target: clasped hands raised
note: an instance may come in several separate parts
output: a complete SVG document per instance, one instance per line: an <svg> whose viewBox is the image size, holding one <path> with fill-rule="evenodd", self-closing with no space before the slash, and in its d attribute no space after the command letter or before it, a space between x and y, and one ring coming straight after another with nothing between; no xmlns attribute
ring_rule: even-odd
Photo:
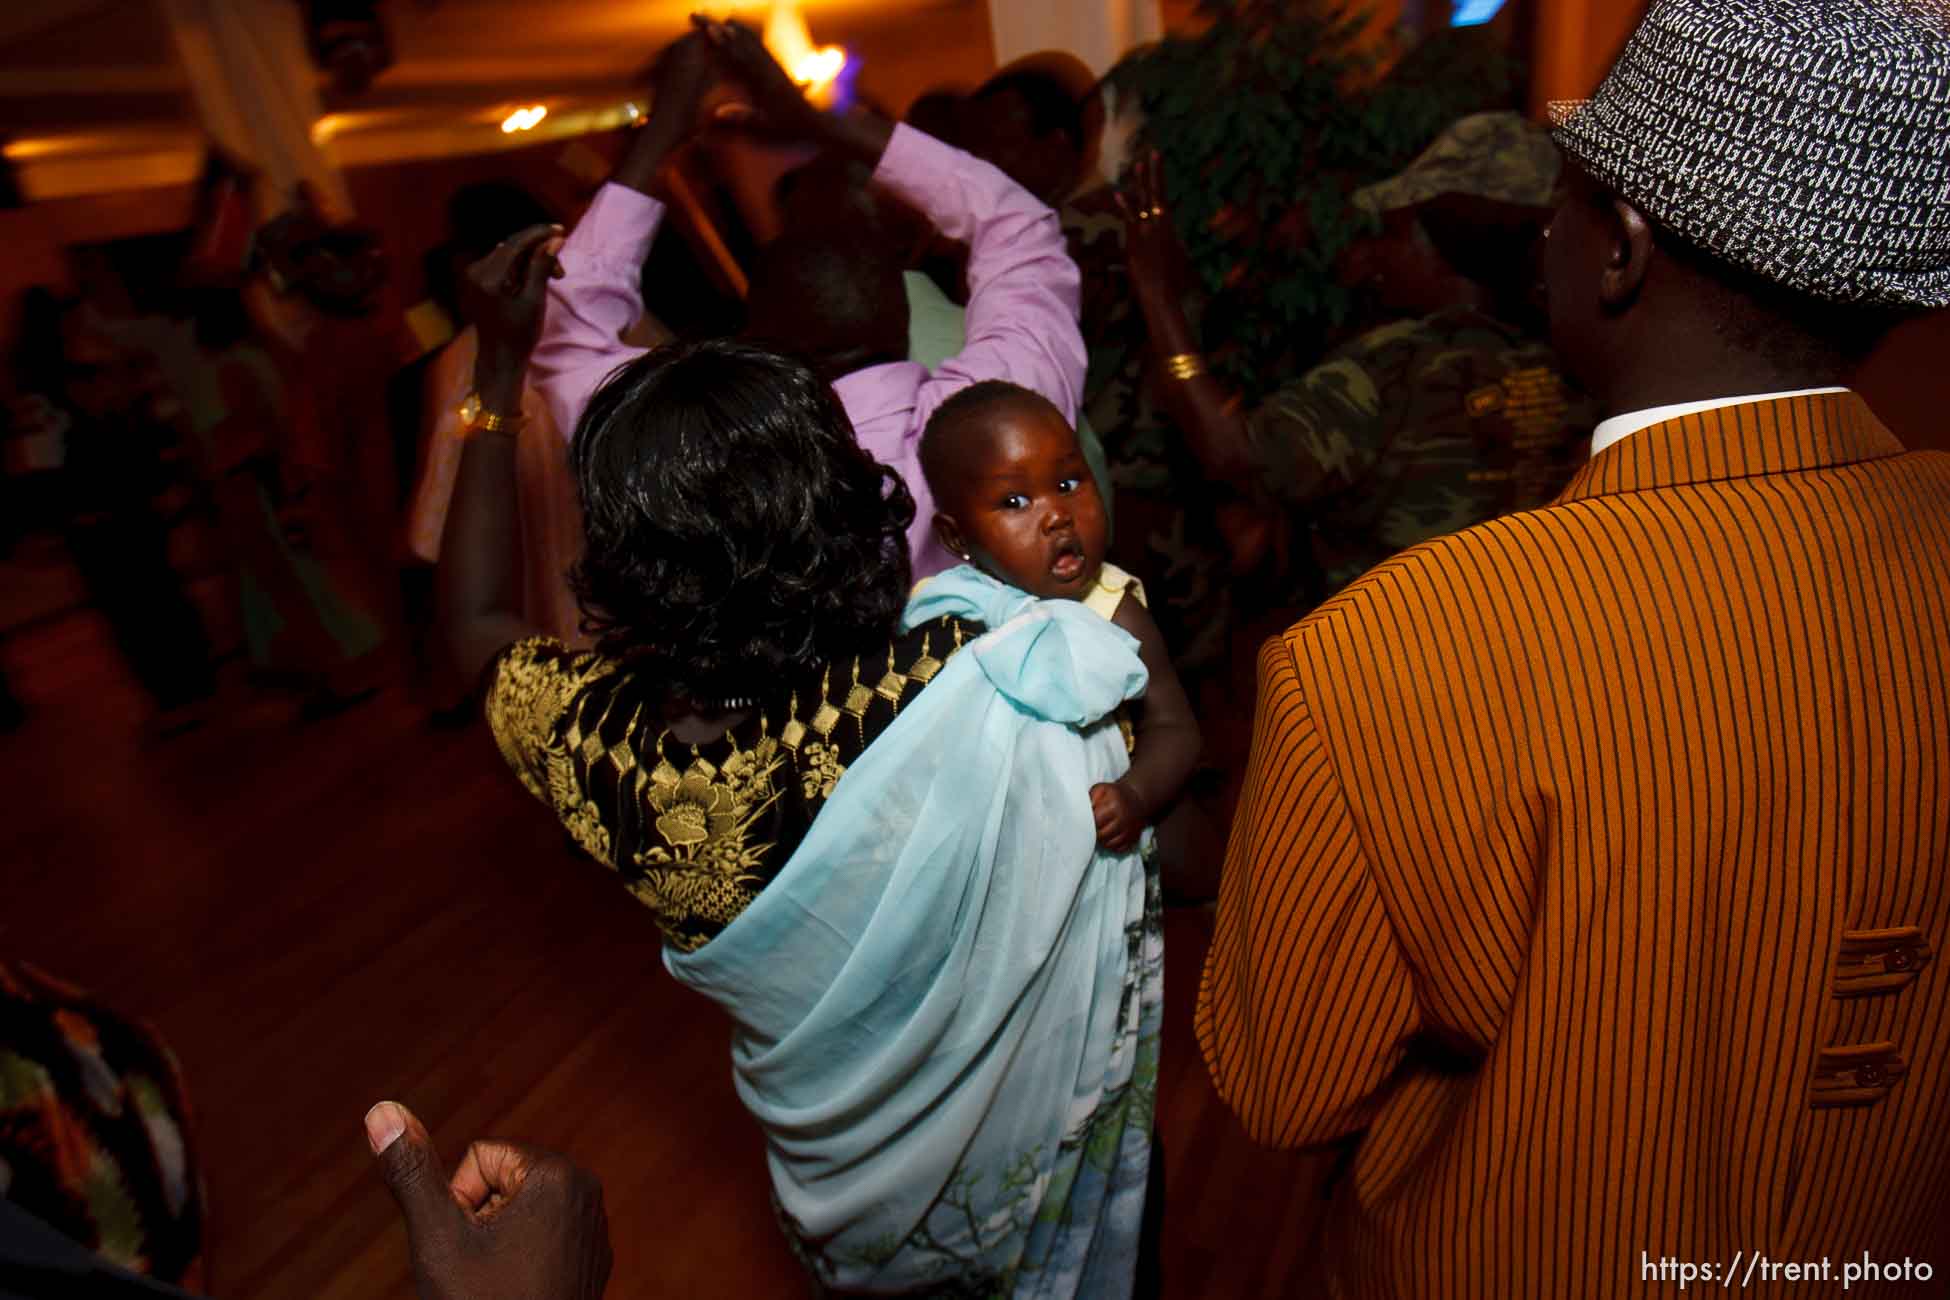
<svg viewBox="0 0 1950 1300"><path fill-rule="evenodd" d="M653 71L654 94L651 118L617 178L648 190L667 160L705 121L714 90L724 85L736 88L734 98L718 100L707 116L711 126L782 138L809 139L835 135L834 120L812 105L765 48L757 32L744 24L692 15L692 29L660 52ZM540 332L547 279L558 272L553 258L563 239L561 229L538 226L517 234L469 270L462 292L470 301L469 318L477 323L482 341L475 386L492 410L516 401L527 358Z"/></svg>
<svg viewBox="0 0 1950 1300"><path fill-rule="evenodd" d="M738 97L717 103L710 111L710 124L786 138L803 138L817 134L825 118L766 49L757 31L745 24L693 14L692 30L666 48L658 57L653 74L652 121L666 114L685 133L696 128L714 89L728 82L742 92Z"/></svg>

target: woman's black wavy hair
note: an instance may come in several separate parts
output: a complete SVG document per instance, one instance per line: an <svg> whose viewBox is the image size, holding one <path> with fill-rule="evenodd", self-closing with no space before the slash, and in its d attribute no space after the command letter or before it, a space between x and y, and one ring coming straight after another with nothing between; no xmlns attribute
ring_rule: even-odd
<svg viewBox="0 0 1950 1300"><path fill-rule="evenodd" d="M619 369L593 395L574 434L571 455L584 517L587 549L570 578L599 651L628 662L673 693L703 704L759 694L808 668L887 645L911 585L906 531L915 516L915 502L897 474L864 452L832 388L799 361L747 344L716 340L659 348Z"/></svg>

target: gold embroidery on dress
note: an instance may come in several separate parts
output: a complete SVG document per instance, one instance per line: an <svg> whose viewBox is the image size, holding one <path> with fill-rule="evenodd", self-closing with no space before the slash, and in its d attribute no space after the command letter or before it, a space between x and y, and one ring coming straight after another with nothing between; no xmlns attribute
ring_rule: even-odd
<svg viewBox="0 0 1950 1300"><path fill-rule="evenodd" d="M830 680L831 671L829 665L822 671L821 692L821 701L810 722L811 730L823 739L828 737L842 715L830 702L831 691Z"/></svg>
<svg viewBox="0 0 1950 1300"><path fill-rule="evenodd" d="M930 656L929 634L924 632L919 655L908 670L908 676L914 681L924 685L930 681L940 670L944 664Z"/></svg>
<svg viewBox="0 0 1950 1300"><path fill-rule="evenodd" d="M616 701L613 695L603 701L602 709L593 726L583 731L580 714L573 714L570 728L565 738L571 748L580 752L586 766L594 767L607 751L602 735Z"/></svg>
<svg viewBox="0 0 1950 1300"><path fill-rule="evenodd" d="M614 867L609 832L595 803L584 798L572 761L565 758L550 760L548 774L549 801L556 810L559 819L572 838L582 849L604 865Z"/></svg>
<svg viewBox="0 0 1950 1300"><path fill-rule="evenodd" d="M830 797L846 770L847 749L832 734L843 717L853 716L864 749L864 719L877 695L896 711L911 685L928 683L943 667L923 632L918 656L903 672L890 645L884 672L871 687L861 681L861 662L856 658L843 702L836 702L830 666L822 674L819 698L809 720L802 720L796 691L775 736L771 718L760 712L755 743L748 749L728 734L730 753L717 765L692 746L680 766L667 751L668 729L645 745L645 704L632 693L618 692L599 700L580 694L588 683L615 666L594 656L571 661L559 652L536 654L549 643L520 644L507 652L487 705L504 753L529 790L547 800L579 847L607 865L615 866L610 828L589 790L609 788L591 781L595 769L606 762L614 771L616 798L637 801L644 830L632 865L643 873L627 882L632 894L650 908L668 943L682 951L695 951L748 906L764 882L775 844L757 839L754 831L796 774L799 795L810 805ZM628 724L618 731L610 717L629 706ZM951 620L956 651L966 635L958 620Z"/></svg>
<svg viewBox="0 0 1950 1300"><path fill-rule="evenodd" d="M890 646L886 671L874 689L875 694L887 700L897 716L901 698L909 679L896 670L894 652Z"/></svg>
<svg viewBox="0 0 1950 1300"><path fill-rule="evenodd" d="M538 798L548 798L547 770L551 736L573 697L603 661L593 660L580 671L571 671L558 656L541 654L545 642L534 640L517 643L505 651L488 694L485 712L501 753L525 788Z"/></svg>
<svg viewBox="0 0 1950 1300"><path fill-rule="evenodd" d="M670 943L686 951L702 945L706 938L684 933L683 924L703 921L722 926L744 911L762 882L757 873L774 845L750 838L752 828L779 796L772 776L785 763L778 740L763 734L749 751L736 746L721 768L696 753L682 774L664 758L652 772L646 793L656 837L662 841L639 854L636 863L645 869L644 877L631 887L638 898L651 906Z"/></svg>
<svg viewBox="0 0 1950 1300"><path fill-rule="evenodd" d="M606 756L617 774L620 787L637 768L638 758L630 739L639 733L642 707L640 702L633 711L616 742L607 749ZM599 736L602 729L599 725Z"/></svg>
<svg viewBox="0 0 1950 1300"><path fill-rule="evenodd" d="M874 692L860 681L860 660L856 656L852 668L852 683L843 706L844 712L854 717L857 721L862 718L871 704Z"/></svg>
<svg viewBox="0 0 1950 1300"><path fill-rule="evenodd" d="M839 759L838 745L823 740L810 746L801 755L800 775L803 797L809 801L830 797L837 782L846 769Z"/></svg>
<svg viewBox="0 0 1950 1300"><path fill-rule="evenodd" d="M780 739L782 744L790 751L796 752L805 735L807 728L797 717L799 705L796 691L790 695L788 710L788 720L782 729Z"/></svg>

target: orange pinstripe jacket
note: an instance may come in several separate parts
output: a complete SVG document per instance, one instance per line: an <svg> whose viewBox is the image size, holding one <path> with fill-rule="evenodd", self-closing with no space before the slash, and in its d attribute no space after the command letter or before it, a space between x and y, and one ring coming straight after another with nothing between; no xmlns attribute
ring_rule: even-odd
<svg viewBox="0 0 1950 1300"><path fill-rule="evenodd" d="M1326 1231L1335 1292L1358 1297L1574 1298L1678 1294L1678 1263L1708 1264L1753 1295L1840 1295L1844 1262L1925 1261L1935 1281L1851 1287L1852 1296L1944 1294L1950 1274L1950 975L1932 960L1950 929L1950 454L1907 454L1853 393L1747 403L1646 428L1592 460L1550 508L1505 517L1398 555L1264 648L1252 762L1233 834L1196 1029L1219 1092L1257 1140L1290 1147L1363 1132ZM1827 1257L1829 1281L1789 1280L1779 1264Z"/></svg>

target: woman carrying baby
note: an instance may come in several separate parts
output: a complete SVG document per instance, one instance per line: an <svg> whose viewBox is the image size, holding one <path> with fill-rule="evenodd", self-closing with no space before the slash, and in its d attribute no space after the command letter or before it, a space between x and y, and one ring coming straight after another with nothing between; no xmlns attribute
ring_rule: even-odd
<svg viewBox="0 0 1950 1300"><path fill-rule="evenodd" d="M1130 1294L1149 1166L1162 964L1154 884L1137 853L1099 847L1089 789L1120 778L1129 761L1110 715L1147 682L1134 641L1077 603L1037 601L999 583L936 580L908 605L910 496L894 474L862 453L831 390L800 364L749 346L713 341L662 349L621 368L591 401L572 442L588 542L573 580L597 648L579 654L521 625L512 543L512 419L487 420L468 440L444 547L443 623L462 667L485 673L488 718L508 763L590 854L614 870L661 927L668 969L731 1013L736 1087L764 1131L779 1218L822 1292L1056 1296ZM514 413L554 248L546 226L514 238L470 273L483 334L476 380L484 412Z"/></svg>

